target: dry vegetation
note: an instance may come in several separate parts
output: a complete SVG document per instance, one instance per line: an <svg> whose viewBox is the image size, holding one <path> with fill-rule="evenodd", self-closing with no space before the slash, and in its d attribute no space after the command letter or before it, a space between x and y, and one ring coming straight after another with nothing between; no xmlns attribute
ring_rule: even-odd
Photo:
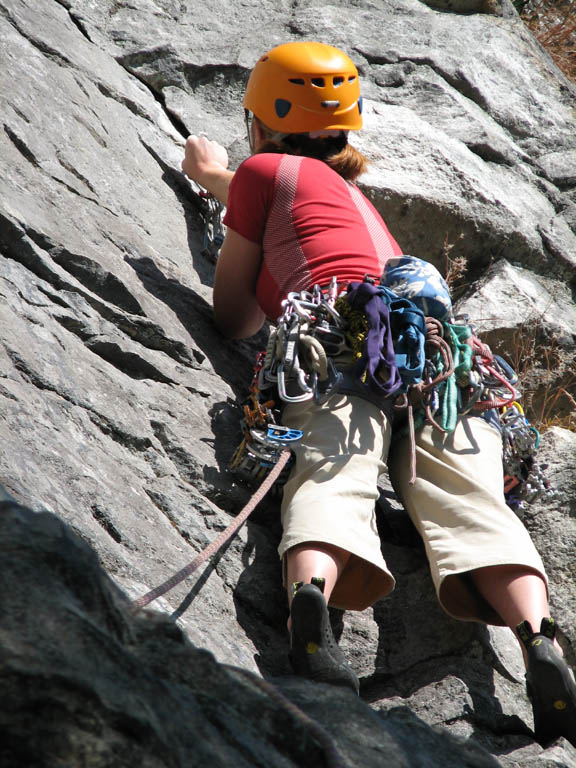
<svg viewBox="0 0 576 768"><path fill-rule="evenodd" d="M541 432L553 426L559 426L576 432L576 361L571 354L561 347L545 326L543 315L528 316L523 324L510 333L500 333L495 336L481 334L481 338L506 360L518 374L523 406L532 425ZM445 277L453 299L457 299L469 283L467 279L468 262L465 256L451 257L452 244L445 240L443 252Z"/></svg>
<svg viewBox="0 0 576 768"><path fill-rule="evenodd" d="M526 24L538 40L548 51L558 66L571 80L576 81L576 0L515 0L514 4Z"/></svg>
<svg viewBox="0 0 576 768"><path fill-rule="evenodd" d="M576 365L573 359L567 359L566 352L558 344L554 338L547 337L542 317L527 318L525 323L513 332L512 336L500 349L498 344L494 344L494 351L503 354L518 374L522 393L522 402L532 424L541 432L552 426L557 426L576 431Z"/></svg>
<svg viewBox="0 0 576 768"><path fill-rule="evenodd" d="M540 430L556 425L576 431L576 367L574 361L569 365L563 365L561 352L555 344L538 344L537 324L532 324L529 332L518 333L516 366L527 389L526 395L533 422ZM576 0L515 0L515 5L526 24L541 44L550 54L559 68L576 83ZM540 385L532 389L531 384L536 377Z"/></svg>

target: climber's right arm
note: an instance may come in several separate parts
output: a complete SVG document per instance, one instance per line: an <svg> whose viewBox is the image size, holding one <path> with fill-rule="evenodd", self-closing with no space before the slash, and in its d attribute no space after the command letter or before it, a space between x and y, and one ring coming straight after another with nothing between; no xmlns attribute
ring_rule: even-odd
<svg viewBox="0 0 576 768"><path fill-rule="evenodd" d="M237 339L246 338L255 334L260 330L265 320L265 316L256 299L256 287L261 265L261 246L248 240L229 227L216 264L213 295L214 315L216 324L221 332L229 338Z"/></svg>

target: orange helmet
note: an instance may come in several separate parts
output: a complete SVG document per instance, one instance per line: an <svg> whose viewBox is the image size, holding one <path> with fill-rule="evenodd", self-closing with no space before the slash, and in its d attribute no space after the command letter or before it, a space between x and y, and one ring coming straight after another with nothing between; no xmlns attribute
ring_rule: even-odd
<svg viewBox="0 0 576 768"><path fill-rule="evenodd" d="M281 133L300 133L327 130L356 130L362 127L362 100L360 94L358 71L349 57L337 48L319 42L294 42L277 46L261 57L252 71L246 89L243 105L268 127Z"/></svg>

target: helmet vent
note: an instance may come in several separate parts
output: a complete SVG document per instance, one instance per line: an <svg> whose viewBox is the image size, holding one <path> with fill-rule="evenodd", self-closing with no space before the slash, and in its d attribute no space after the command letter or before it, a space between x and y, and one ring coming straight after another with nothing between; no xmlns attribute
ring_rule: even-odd
<svg viewBox="0 0 576 768"><path fill-rule="evenodd" d="M341 105L339 100L326 100L322 102L322 107L327 108L337 108Z"/></svg>
<svg viewBox="0 0 576 768"><path fill-rule="evenodd" d="M320 77L313 77L315 78L311 78L311 82L314 86L322 88L325 87L325 82L324 78Z"/></svg>
<svg viewBox="0 0 576 768"><path fill-rule="evenodd" d="M356 77L354 76L349 76L348 78L348 82L352 82L356 80Z"/></svg>
<svg viewBox="0 0 576 768"><path fill-rule="evenodd" d="M300 78L290 78L289 81L290 82L297 85L300 85L304 86L306 84L305 83L304 79Z"/></svg>
<svg viewBox="0 0 576 768"><path fill-rule="evenodd" d="M342 76L335 76L333 79L333 87L337 87L341 86L344 82L344 77Z"/></svg>

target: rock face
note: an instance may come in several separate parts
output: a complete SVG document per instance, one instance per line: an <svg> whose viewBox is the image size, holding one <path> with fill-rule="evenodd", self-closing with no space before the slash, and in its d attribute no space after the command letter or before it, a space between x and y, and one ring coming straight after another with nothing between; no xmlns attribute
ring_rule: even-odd
<svg viewBox="0 0 576 768"><path fill-rule="evenodd" d="M387 712L375 712L349 691L297 681L292 678L278 679L273 686L236 667L218 664L209 652L193 647L171 619L148 613L133 614L129 600L103 572L92 549L51 513L36 514L11 502L0 503L0 546L3 564L3 664L2 691L5 701L18 702L18 712L4 710L0 716L3 736L0 751L3 766L87 765L91 768L177 765L251 768L255 766L325 766L344 768L348 766L411 765L409 741L418 737L421 748L449 767L490 768L498 763L476 744L461 745L448 734L435 732L402 706Z"/></svg>
<svg viewBox="0 0 576 768"><path fill-rule="evenodd" d="M460 310L473 316L488 341L523 370L534 415L554 426L543 434L541 452L557 495L528 509L523 518L547 564L553 609L567 657L574 665L576 637L576 436L568 429L576 383L576 91L526 30L508 0L402 0L307 2L183 3L172 1L0 0L0 362L0 479L12 497L40 515L8 503L2 513L2 647L4 700L14 703L2 712L2 765L201 765L334 765L312 723L295 720L256 683L261 673L328 731L345 764L576 766L576 750L563 740L544 749L534 742L519 652L508 631L452 621L436 604L423 552L390 490L383 490L379 513L384 552L399 581L395 594L367 611L343 616L341 646L362 678L362 703L347 694L287 678L286 605L280 581L278 504L272 498L263 503L240 534L208 566L155 605L168 616L130 614L128 599L165 580L217 536L250 495L226 470L238 437L238 399L244 396L260 338L241 343L224 341L212 325L210 303L214 265L202 254L206 203L179 171L185 135L203 132L225 144L235 165L248 153L240 101L250 68L262 51L287 40L319 39L344 48L359 66L364 84L366 128L352 140L373 162L362 184L405 251L452 272ZM75 713L70 728L62 732L65 714ZM108 575L99 571L91 547Z"/></svg>

